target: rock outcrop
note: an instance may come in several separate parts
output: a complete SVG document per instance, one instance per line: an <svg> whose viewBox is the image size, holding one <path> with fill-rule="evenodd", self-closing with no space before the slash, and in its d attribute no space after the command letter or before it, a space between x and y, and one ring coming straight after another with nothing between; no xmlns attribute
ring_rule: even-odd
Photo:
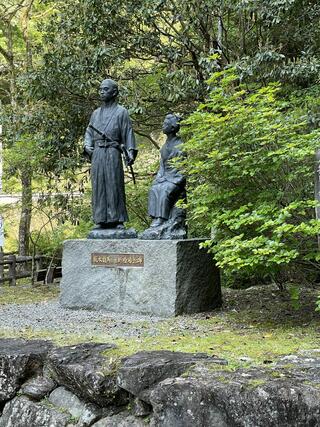
<svg viewBox="0 0 320 427"><path fill-rule="evenodd" d="M202 363L218 364L223 365L228 364L224 359L212 358L205 354L194 354L166 351L152 351L150 352L140 352L132 356L123 359L122 364L118 372L118 382L119 386L145 402L150 403L150 394L153 388L157 386L162 381L168 378L173 378L178 377L183 374L192 366Z"/></svg>
<svg viewBox="0 0 320 427"><path fill-rule="evenodd" d="M53 408L50 408L40 403L36 403L24 396L16 397L5 405L2 417L0 419L0 427L49 427L65 427L69 424L70 415L64 414Z"/></svg>
<svg viewBox="0 0 320 427"><path fill-rule="evenodd" d="M108 357L101 354L116 347L112 344L100 344L88 343L77 345L54 349L48 354L47 363L47 367L53 379L58 383L66 387L80 397L103 407L115 402L124 404L128 401L126 393L117 386L117 372L113 366L108 363Z"/></svg>
<svg viewBox="0 0 320 427"><path fill-rule="evenodd" d="M14 397L24 381L41 371L48 351L52 348L52 344L47 341L28 341L20 339L0 339L0 404Z"/></svg>
<svg viewBox="0 0 320 427"><path fill-rule="evenodd" d="M0 416L0 427L91 427L216 427L276 427L288 426L299 427L320 425L320 353L309 353L287 356L267 368L259 367L229 371L225 360L203 354L194 354L164 351L141 352L113 363L114 344L83 344L55 349L49 341L0 340L0 393L3 410Z"/></svg>
<svg viewBox="0 0 320 427"><path fill-rule="evenodd" d="M158 384L151 394L150 399L154 414L152 426L170 427L215 426L223 427L236 426L242 427L315 426L320 423L320 407L319 370L317 378L307 374L299 378L299 373L292 370L280 369L260 370L262 369L242 370L231 372L211 371L207 368L201 368L197 373L189 373L188 378L169 378Z"/></svg>
<svg viewBox="0 0 320 427"><path fill-rule="evenodd" d="M57 386L56 382L51 379L52 378L47 377L40 375L42 376L37 376L29 379L21 386L20 393L29 397L34 400L40 400L48 396L50 392L56 388Z"/></svg>

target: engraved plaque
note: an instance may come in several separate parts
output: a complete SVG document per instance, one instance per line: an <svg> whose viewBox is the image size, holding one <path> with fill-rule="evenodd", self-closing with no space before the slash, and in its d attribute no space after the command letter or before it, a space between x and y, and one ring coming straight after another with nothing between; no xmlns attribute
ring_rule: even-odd
<svg viewBox="0 0 320 427"><path fill-rule="evenodd" d="M91 264L94 266L99 266L111 268L114 267L144 267L144 255L142 254L131 253L131 254L104 253L103 253L91 253Z"/></svg>

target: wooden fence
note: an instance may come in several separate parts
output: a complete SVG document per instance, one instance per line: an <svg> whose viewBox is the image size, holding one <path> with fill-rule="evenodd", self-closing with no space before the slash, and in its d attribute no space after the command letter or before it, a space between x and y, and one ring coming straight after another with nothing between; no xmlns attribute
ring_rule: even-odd
<svg viewBox="0 0 320 427"><path fill-rule="evenodd" d="M61 277L61 266L53 266L49 264L49 267L42 268L48 258L44 256L38 255L34 257L30 256L19 256L13 253L7 253L0 252L0 284L8 281L10 286L16 286L16 279L27 278L33 278L33 282L43 281L46 283L53 283L54 279Z"/></svg>

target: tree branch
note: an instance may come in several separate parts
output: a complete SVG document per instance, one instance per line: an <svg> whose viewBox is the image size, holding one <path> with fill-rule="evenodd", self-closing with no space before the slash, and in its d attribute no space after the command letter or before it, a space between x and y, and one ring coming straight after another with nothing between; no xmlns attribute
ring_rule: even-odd
<svg viewBox="0 0 320 427"><path fill-rule="evenodd" d="M13 56L7 51L2 47L0 45L0 54L2 54L4 56L8 63L12 64L13 58Z"/></svg>
<svg viewBox="0 0 320 427"><path fill-rule="evenodd" d="M146 138L150 140L153 145L159 150L160 150L160 147L155 139L149 134L147 134L138 130L135 129L135 133L137 133L137 134Z"/></svg>

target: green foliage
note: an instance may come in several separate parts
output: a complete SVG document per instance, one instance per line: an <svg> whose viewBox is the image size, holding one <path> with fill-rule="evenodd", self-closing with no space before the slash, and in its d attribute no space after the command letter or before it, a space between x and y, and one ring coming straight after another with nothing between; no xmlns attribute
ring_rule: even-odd
<svg viewBox="0 0 320 427"><path fill-rule="evenodd" d="M320 6L318 1L300 0L250 0L246 1L239 1L237 6L242 24L242 54L238 63L240 74L242 78L263 82L279 81L305 87L318 81L320 68L318 58L320 50L320 28L315 23L319 21L320 13Z"/></svg>
<svg viewBox="0 0 320 427"><path fill-rule="evenodd" d="M36 53L39 60L30 72L19 77L20 91L38 107L32 110L31 121L48 149L45 173L57 177L81 167L81 141L90 112L98 105L97 88L100 81L109 75L120 83L120 103L129 108L137 134L148 134L157 129L167 111L174 111L187 114L194 110L197 102L205 99L209 89L206 81L212 72L223 68L228 64L237 64L240 78L246 81L265 82L277 80L301 87L305 87L317 81L319 74L318 56L320 51L320 33L318 24L320 8L317 2L304 0L236 1L205 0L201 1L135 0L93 0L63 0L53 1L47 0L36 5L36 10L40 8L50 13L43 13L38 21L38 34L33 26L33 38L41 42ZM219 52L219 57L212 55Z"/></svg>
<svg viewBox="0 0 320 427"><path fill-rule="evenodd" d="M142 231L148 227L150 220L147 213L147 209L148 193L151 183L149 179L144 178L143 180L139 181L137 185L130 184L126 186L126 196L129 219L127 226L135 228L138 231Z"/></svg>
<svg viewBox="0 0 320 427"><path fill-rule="evenodd" d="M4 150L4 171L6 176L20 176L27 167L30 171L39 173L42 168L42 165L45 161L47 153L46 151L46 147L40 145L35 136L25 134L18 137L11 147Z"/></svg>
<svg viewBox="0 0 320 427"><path fill-rule="evenodd" d="M288 288L288 289L293 309L298 310L300 307L300 289L298 286L292 285Z"/></svg>
<svg viewBox="0 0 320 427"><path fill-rule="evenodd" d="M155 169L152 132L158 129L166 112L172 111L188 114L206 97L210 88L214 88L211 100L190 117L189 122L197 132L193 147L187 148L193 157L186 171L191 175L189 204L193 220L188 222L191 235L205 236L213 232L220 243L216 247L219 264L232 273L244 271L263 276L294 262L309 263L317 258L314 237L318 231L318 223L311 218L314 206L312 201L313 183L311 160L317 141L317 132L310 132L320 124L319 77L320 31L319 27L320 7L316 0L205 0L201 1L167 0L63 0L9 1L0 6L0 119L4 129L3 140L7 156L5 163L6 177L21 177L24 167L31 171L34 179L42 176L43 192L84 190L87 166L82 159L82 138L91 111L98 105L97 88L100 81L109 76L120 82L120 103L129 108L139 143L148 141L148 148L143 158L144 165L138 172L138 186L127 185L128 208L132 225L138 229L144 228L148 221L146 214L146 195ZM91 224L85 206L71 207L64 197L53 199L51 216L62 210L71 215L72 228L77 216L80 222ZM227 73L221 82L207 80L212 72L223 69L230 64L236 65L240 81L250 85L251 93L246 86L238 86L237 78ZM269 81L280 81L284 86L268 85ZM264 89L253 88L256 83L264 85ZM54 236L53 240L59 242L62 238Z"/></svg>
<svg viewBox="0 0 320 427"><path fill-rule="evenodd" d="M31 239L36 253L49 256L62 257L62 245L64 240L73 239L85 238L90 230L94 226L91 217L90 195L86 193L74 195L66 193L61 193L52 195L48 194L38 200L34 205L34 211L38 217L38 223L31 233Z"/></svg>
<svg viewBox="0 0 320 427"><path fill-rule="evenodd" d="M34 231L32 234L36 242L36 252L49 257L53 256L58 257L62 257L62 245L65 240L70 239L74 239L85 238L93 226L92 222L85 222L81 221L76 225L69 222L65 222L62 224L57 224L53 230L48 229L43 231L38 237L38 231Z"/></svg>
<svg viewBox="0 0 320 427"><path fill-rule="evenodd" d="M129 221L128 226L133 227L138 231L142 231L148 227L150 223L150 219L148 215L148 192L159 166L159 151L155 147L150 149L148 142L142 139L139 145L139 151L137 160L134 166L134 169L136 177L136 185L134 185L128 171L126 173L126 194L127 206L129 217Z"/></svg>
<svg viewBox="0 0 320 427"><path fill-rule="evenodd" d="M320 130L310 130L307 120L303 118L286 102L278 97L280 84L270 84L265 87L248 90L240 84L233 68L223 72L215 73L209 81L213 89L207 102L201 105L185 122L185 137L188 141L184 145L189 159L183 163L189 178L189 191L188 202L192 221L199 221L209 231L214 230L215 236L204 244L215 255L218 265L230 274L241 272L251 276L258 274L275 276L280 269L295 262L304 263L317 260L317 235L320 231L320 224L314 217L314 153L320 142Z"/></svg>

